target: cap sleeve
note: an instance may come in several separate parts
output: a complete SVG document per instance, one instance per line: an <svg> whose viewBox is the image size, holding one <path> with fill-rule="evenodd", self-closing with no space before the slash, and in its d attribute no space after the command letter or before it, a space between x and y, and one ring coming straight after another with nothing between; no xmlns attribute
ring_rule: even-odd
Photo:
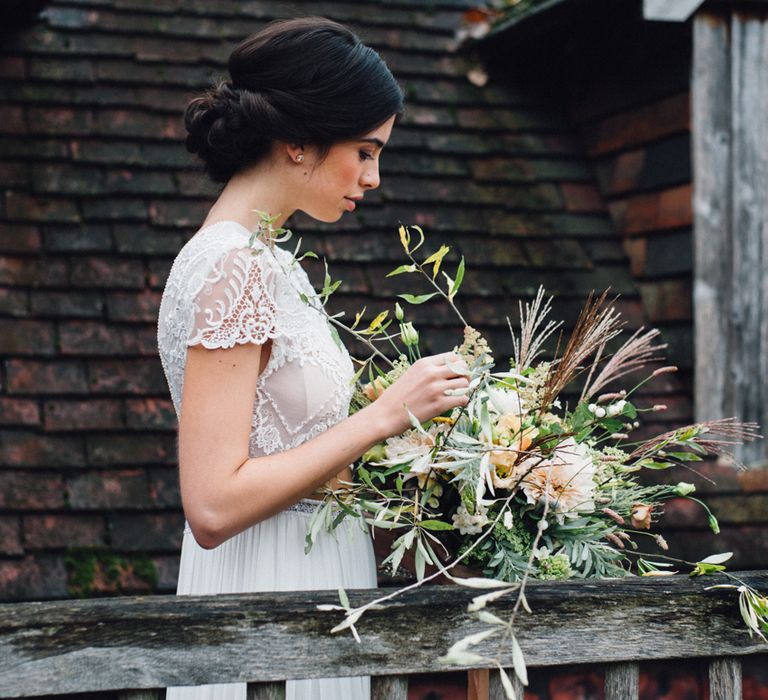
<svg viewBox="0 0 768 700"><path fill-rule="evenodd" d="M237 344L255 343L262 344L268 339L276 336L277 308L275 299L278 269L269 259L270 253L263 247L255 249L241 248L229 250L218 257L206 275L193 301L193 321L187 341L187 346L201 345L208 349L230 348Z"/></svg>

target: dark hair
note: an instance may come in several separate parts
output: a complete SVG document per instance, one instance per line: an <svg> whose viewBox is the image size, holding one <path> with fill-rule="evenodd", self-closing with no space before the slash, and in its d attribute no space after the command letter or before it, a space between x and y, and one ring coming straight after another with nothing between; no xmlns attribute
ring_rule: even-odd
<svg viewBox="0 0 768 700"><path fill-rule="evenodd" d="M184 112L187 151L199 155L211 180L224 183L243 167L254 164L269 153L273 141L318 146L323 154L335 143L353 138L370 131L403 110L403 92L380 56L343 25L321 17L305 17L272 22L240 43L229 56L228 67L231 81L221 82L190 102Z"/></svg>

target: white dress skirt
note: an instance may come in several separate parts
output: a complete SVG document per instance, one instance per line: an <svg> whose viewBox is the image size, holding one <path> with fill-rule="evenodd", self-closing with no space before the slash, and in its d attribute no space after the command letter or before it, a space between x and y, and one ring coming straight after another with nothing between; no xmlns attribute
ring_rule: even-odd
<svg viewBox="0 0 768 700"><path fill-rule="evenodd" d="M188 527L184 531L177 595L194 595L272 591L370 588L376 588L376 566L371 539L355 518L346 518L333 534L322 530L309 553L304 554L304 544L310 517L317 501L304 499L294 506L246 530L213 549L204 549L198 545ZM368 700L370 696L370 676L286 681L286 700ZM246 700L246 683L236 683L167 688L167 700Z"/></svg>

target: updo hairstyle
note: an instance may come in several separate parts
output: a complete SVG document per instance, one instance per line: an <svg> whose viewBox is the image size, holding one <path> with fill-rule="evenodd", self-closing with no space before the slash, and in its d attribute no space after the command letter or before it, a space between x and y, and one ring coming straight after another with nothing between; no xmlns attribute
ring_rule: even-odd
<svg viewBox="0 0 768 700"><path fill-rule="evenodd" d="M222 183L243 168L257 163L270 152L273 141L317 146L322 158L334 143L355 138L372 130L392 116L403 112L403 92L380 56L343 25L320 17L304 17L272 22L240 43L231 54L227 63L231 81L221 82L190 102L184 112L187 150L200 158L210 179Z"/></svg>

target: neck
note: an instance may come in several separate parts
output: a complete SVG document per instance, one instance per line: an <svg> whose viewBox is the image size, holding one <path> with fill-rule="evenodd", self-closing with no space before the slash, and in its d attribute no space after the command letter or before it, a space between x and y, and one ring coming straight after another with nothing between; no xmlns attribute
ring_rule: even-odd
<svg viewBox="0 0 768 700"><path fill-rule="evenodd" d="M275 228L281 227L297 208L291 205L286 194L292 190L279 176L278 169L267 166L255 166L231 177L209 212L203 225L222 220L235 220L254 232L260 224L260 212L266 212L272 216L278 215L273 224Z"/></svg>

